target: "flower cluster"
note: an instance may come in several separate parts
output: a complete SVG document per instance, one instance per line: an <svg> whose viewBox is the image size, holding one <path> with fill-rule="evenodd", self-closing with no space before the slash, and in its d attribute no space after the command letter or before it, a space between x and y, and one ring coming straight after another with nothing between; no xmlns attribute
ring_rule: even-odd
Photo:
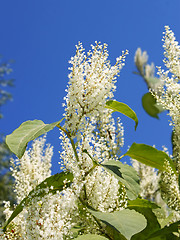
<svg viewBox="0 0 180 240"><path fill-rule="evenodd" d="M180 76L180 47L175 39L174 33L170 29L168 26L165 26L165 31L163 39L164 45L163 43L165 59L163 60L167 69L166 71L158 67L158 73L161 84L159 85L158 89L149 89L155 98L157 103L161 105L165 110L168 110L168 115L172 118L170 123L173 127L172 141L173 143L173 158L177 173L178 175L180 172L180 158L179 154L180 150L180 114L179 116L180 108L180 86L179 82ZM176 215L180 213L179 203L180 199L179 186L177 176L167 161L165 161L165 171L162 172L160 179L160 186L162 198L167 202L168 207L176 211L177 213ZM179 219L179 215L175 217Z"/></svg>
<svg viewBox="0 0 180 240"><path fill-rule="evenodd" d="M180 172L180 155L179 157L180 149L180 114L179 116L180 108L180 86L179 82L180 78L180 47L177 42L173 33L168 26L165 26L165 30L163 39L164 45L163 43L165 59L163 60L167 69L166 71L158 67L158 72L159 78L154 78L154 64L149 65L147 64L148 56L146 52L142 52L140 48L137 49L135 56L135 63L139 73L144 79L146 82L150 91L156 100L156 106L159 105L162 109L167 110L171 118L171 122L170 123L173 127L172 141L173 143L173 158L174 164L176 168L177 175L173 170L168 161L165 161L165 170L161 173L152 168L133 160L132 164L133 166L139 174L141 181L140 180L141 192L141 196L146 199L153 200L164 210L165 216L168 216L170 212L173 216L171 219L172 222L180 219L179 200L179 185L177 176ZM162 149L167 152L166 148Z"/></svg>
<svg viewBox="0 0 180 240"><path fill-rule="evenodd" d="M108 98L110 99L113 98L113 92L116 88L115 84L117 76L121 69L124 64L125 56L128 52L127 51L122 53L122 56L116 59L116 64L112 67L108 59L107 44L102 45L96 42L95 46L91 45L92 49L85 55L84 49L81 43L76 46L77 50L75 56L71 58L70 63L73 66L68 69L72 71L69 75L69 85L67 91L67 95L65 98L66 103L64 104L65 108L66 127L68 131L70 131L72 136L77 135L77 131L81 132L84 127L84 122L87 117L92 119L102 113L103 113L105 103Z"/></svg>
<svg viewBox="0 0 180 240"><path fill-rule="evenodd" d="M165 171L162 172L160 185L161 187L162 197L167 201L167 205L171 208L179 212L180 212L180 194L178 181L178 177L172 169L172 168L167 160L165 162Z"/></svg>
<svg viewBox="0 0 180 240"><path fill-rule="evenodd" d="M141 192L140 194L142 198L157 202L156 201L159 188L159 184L160 174L159 175L156 169L141 163L133 159L132 160L132 165L136 171L137 171L140 178L140 182Z"/></svg>
<svg viewBox="0 0 180 240"><path fill-rule="evenodd" d="M179 81L180 79L180 47L178 41L177 42L173 32L172 31L169 27L170 26L165 26L165 30L164 37L163 36L164 45L163 46L165 51L164 52L165 57L164 61L165 65L169 70L170 73L172 73L172 76L175 81Z"/></svg>
<svg viewBox="0 0 180 240"><path fill-rule="evenodd" d="M69 234L69 230L72 225L71 222L71 215L74 210L75 212L75 198L71 188L61 192L57 192L53 195L50 193L42 198L37 197L33 198L29 204L25 206L23 210L12 222L7 232L3 235L2 239L16 239L20 240L33 239L63 239L63 236ZM15 179L15 190L17 197L17 203L20 203L22 199L26 197L29 193L34 188L45 179L51 175L51 161L53 152L53 148L48 144L45 149L45 144L46 138L45 137L37 139L33 142L31 149L27 150L21 159L11 160L12 166L11 170L13 175ZM7 220L12 213L9 202L5 202L5 212Z"/></svg>
<svg viewBox="0 0 180 240"><path fill-rule="evenodd" d="M180 46L179 46L177 41L175 41L174 33L172 32L168 26L165 27L166 33L165 31L163 39L164 43L163 46L165 51L164 53L165 57L164 61L165 65L168 69L169 70L165 71L159 67L158 68L158 73L160 77L162 83L162 87L159 89L161 92L161 96L154 96L158 99L156 100L163 105L165 109L167 109L172 119L172 124L176 129L178 124L179 126L179 118L180 98L179 100L180 92L180 85L178 81L179 81L180 71Z"/></svg>
<svg viewBox="0 0 180 240"><path fill-rule="evenodd" d="M134 61L138 71L138 73L134 72L139 75L143 78L147 85L149 90L150 89L157 90L161 85L161 81L156 77L155 76L155 67L153 62L150 64L148 64L148 57L149 59L147 52L145 51L142 52L141 48L138 48L136 51L134 59Z"/></svg>
<svg viewBox="0 0 180 240"><path fill-rule="evenodd" d="M119 118L116 123L112 117L111 110L105 108L106 101L113 98L113 93L116 88L115 84L116 78L124 64L125 57L128 52L123 52L121 57L117 58L114 66L111 66L108 57L107 46L106 44L102 45L96 42L95 46L92 45L92 51L90 50L86 55L81 43L78 44L76 54L69 62L73 65L70 69L68 90L67 96L65 98L65 113L64 115L66 120L65 127L68 133L76 143L77 156L75 157L71 143L67 137L62 131L61 135L63 152L61 154L62 161L66 168L73 172L74 176L77 176L77 188L79 192L84 182L85 182L87 194L86 193L88 203L91 203L91 206L98 210L105 211L111 211L116 208L123 207L127 204L126 196L124 188L120 186L117 180L100 167L96 167L88 177L83 180L83 176L93 167L93 162L90 156L92 156L97 162L105 162L113 159L118 161L119 150L124 141L123 136L124 131ZM122 194L119 195L119 189L121 189ZM85 150L90 154L88 155L83 151ZM81 186L78 185L81 181Z"/></svg>
<svg viewBox="0 0 180 240"><path fill-rule="evenodd" d="M44 149L46 139L45 135L43 138L36 139L33 143L31 148L25 152L22 158L20 159L11 159L11 163L12 167L11 168L13 178L14 176L15 182L15 190L17 198L17 203L19 204L23 198L27 196L30 191L32 190L45 179L51 175L51 160L53 153L53 148L49 145L48 144L45 150Z"/></svg>
<svg viewBox="0 0 180 240"><path fill-rule="evenodd" d="M175 168L167 155L164 166L164 171L160 172L133 159L132 164L140 178L140 189L138 183L139 179L132 167L116 162L129 153L120 156L121 148L124 143L124 130L119 117L116 122L112 116L112 110L106 108L106 102L114 97L116 79L123 67L127 51L123 52L116 60L115 66L111 66L108 56L107 45L96 42L86 54L81 43L76 46L77 50L75 56L70 59L71 64L67 92L64 105L65 111L64 115L65 123L63 127L58 124L60 131L61 146L62 150L60 154L60 169L65 171L51 177L51 160L54 149L49 145L45 146L46 136L33 141L32 148L26 151L21 159L11 160L11 169L15 182L14 190L16 193L20 211L16 218L9 222L5 233L0 232L1 240L14 239L19 240L42 239L57 240L72 239L83 234L99 234L112 239L122 237L121 226L114 230L105 224L105 220L97 217L92 212L103 215L115 216L119 213L129 217L130 209L123 210L130 204L129 209L133 201L128 202L128 200L134 200L141 203L138 208L140 212L146 203L145 199L155 202L162 208L158 209L149 209L145 212L156 213L157 221L167 217L169 209L173 214L173 218L169 218L172 222L180 219L180 196L178 175L180 171L180 120L179 116L180 108L180 90L179 83L180 49L171 30L167 26L164 38L165 58L165 65L169 70L165 72L159 68L160 79L154 78L154 64L147 64L148 58L147 53L138 48L135 55L135 62L139 73L147 83L148 87L158 103L168 110L172 119L174 152L173 157ZM136 218L132 217L132 223L140 220L141 228L140 236L144 228L149 229L149 222L144 219L149 217L134 211ZM7 220L11 215L10 202L5 202L5 213ZM164 232L158 226L157 233ZM148 164L152 159L147 160L142 156ZM156 206L149 202L150 207ZM134 147L144 144L134 144ZM52 187L48 185L53 181ZM139 193L143 199L138 198ZM171 72L171 78L167 75ZM166 148L162 149L167 152Z"/></svg>
<svg viewBox="0 0 180 240"><path fill-rule="evenodd" d="M117 179L99 166L94 167L93 161L101 162L105 162L113 159L118 160L120 149L123 145L124 141L124 130L119 117L115 123L111 110L105 108L106 101L113 98L113 93L116 88L115 86L116 78L124 64L125 57L128 52L123 52L121 57L117 58L114 66L111 66L108 58L107 45L98 43L92 46L92 50L85 54L81 42L77 47L76 55L72 57L70 63L72 64L71 71L69 75L69 83L65 100L65 117L66 121L64 126L61 130L62 150L61 155L61 169L68 170L73 173L74 179L70 187L60 192L56 192L53 196L50 192L42 198L34 197L31 201L11 224L6 233L5 239L61 239L73 237L73 231L71 231L74 225L79 225L84 233L98 233L99 227L93 217L89 215L82 205L80 198L85 200L85 202L95 209L105 212L111 212L115 210L124 209L127 205L127 195L124 185L119 183ZM45 137L33 142L32 149L26 151L22 159L12 160L12 170L15 181L15 191L17 195L17 204L32 191L38 184L51 175L50 166L51 168L52 147L48 146L44 151ZM7 218L11 215L11 211L7 202L5 211Z"/></svg>
<svg viewBox="0 0 180 240"><path fill-rule="evenodd" d="M153 91L153 93L157 101L157 103L162 105L164 109L168 110L168 113L171 118L172 119L170 124L173 126L173 146L174 144L173 151L173 156L175 159L178 172L180 172L180 161L179 157L180 147L180 119L179 115L180 109L180 86L179 82L180 72L180 47L175 39L174 34L170 29L167 25L165 28L165 31L163 39L164 43L163 46L165 51L164 53L165 57L164 62L168 70L165 71L159 67L158 68L158 74L162 83L162 86L158 88L158 93Z"/></svg>

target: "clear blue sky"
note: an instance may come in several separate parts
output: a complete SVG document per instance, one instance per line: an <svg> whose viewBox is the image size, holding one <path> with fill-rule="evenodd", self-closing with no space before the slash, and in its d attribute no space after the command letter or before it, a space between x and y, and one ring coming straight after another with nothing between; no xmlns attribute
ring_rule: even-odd
<svg viewBox="0 0 180 240"><path fill-rule="evenodd" d="M14 100L5 105L2 109L5 118L0 121L0 131L9 134L23 122L27 120L40 119L49 124L62 118L63 111L62 104L66 86L68 81L68 61L75 53L75 46L80 40L88 51L91 44L96 40L108 44L111 63L115 63L115 58L120 55L122 50L128 49L129 53L124 67L118 80L115 98L129 105L137 114L139 121L139 125L135 133L133 121L122 116L122 120L125 128L125 145L123 151L124 153L133 142L155 145L159 150L163 144L171 150L170 138L171 130L168 124L168 118L165 113L160 115L160 120L154 119L147 115L144 111L141 104L141 98L143 94L147 92L147 87L141 78L132 74L135 69L134 62L134 54L137 48L140 47L148 52L150 57L149 60L154 62L158 66L163 65L162 33L165 25L169 25L174 32L178 41L180 42L180 0L110 0L93 0L89 1L81 0L0 0L0 19L1 25L0 48L0 54L3 55L5 60L14 59L13 72L11 75L15 80L15 87L9 90L13 95ZM48 142L54 144L53 173L58 172L59 168L58 164L60 147L59 138L59 134L58 129L48 134Z"/></svg>

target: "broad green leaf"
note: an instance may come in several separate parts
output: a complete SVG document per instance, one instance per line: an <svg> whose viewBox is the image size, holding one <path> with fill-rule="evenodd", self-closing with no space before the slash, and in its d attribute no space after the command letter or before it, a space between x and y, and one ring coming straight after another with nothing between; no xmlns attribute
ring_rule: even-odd
<svg viewBox="0 0 180 240"><path fill-rule="evenodd" d="M174 172L177 174L172 160L171 159L165 152L157 150L157 149L153 147L148 145L142 144L133 143L130 148L125 155L129 156L133 159L135 159L140 162L147 165L158 169L162 171L164 171L164 163L165 159L168 160Z"/></svg>
<svg viewBox="0 0 180 240"><path fill-rule="evenodd" d="M100 235L94 234L86 234L84 235L78 236L78 237L74 239L79 240L104 240L109 239L105 237Z"/></svg>
<svg viewBox="0 0 180 240"><path fill-rule="evenodd" d="M152 117L159 119L158 114L164 111L164 110L161 105L157 104L156 100L153 95L149 92L145 94L144 94L142 98L142 105L144 109L146 112L147 113Z"/></svg>
<svg viewBox="0 0 180 240"><path fill-rule="evenodd" d="M139 177L138 177L137 173L134 168L126 164L124 164L118 161L111 160L111 161L106 162L105 164L101 164L105 169L116 177L119 181L125 185L128 198L132 200L137 198L139 193L140 193Z"/></svg>
<svg viewBox="0 0 180 240"><path fill-rule="evenodd" d="M129 199L136 199L140 191L139 178L134 168L126 164L124 164L118 161L111 160L107 162L104 164L97 163L90 155L87 151L86 149L82 151L85 152L91 158L94 163L106 169L109 173L114 175L119 181L120 182L125 185L127 194Z"/></svg>
<svg viewBox="0 0 180 240"><path fill-rule="evenodd" d="M154 203L149 201L145 199L142 199L138 198L134 200L130 200L129 199L128 204L129 209L130 207L132 208L136 207L147 208L155 209L160 208L159 206Z"/></svg>
<svg viewBox="0 0 180 240"><path fill-rule="evenodd" d="M140 213L145 217L147 221L147 225L145 229L142 231L134 235L131 239L132 240L149 240L149 236L154 232L160 230L160 225L157 219L157 218L154 213L153 213L151 208L145 207L128 206L129 209L133 209Z"/></svg>
<svg viewBox="0 0 180 240"><path fill-rule="evenodd" d="M164 227L164 228L157 231L153 233L149 236L148 240L153 240L157 238L157 237L161 237L162 240L164 236L165 237L164 239L172 240L176 240L180 239L180 233L179 234L180 225L180 221L178 221L176 222L171 224L171 225ZM176 235L179 235L179 236L176 236L172 233L179 233Z"/></svg>
<svg viewBox="0 0 180 240"><path fill-rule="evenodd" d="M9 223L23 210L24 206L28 205L34 197L42 197L47 194L51 192L52 193L56 193L56 191L61 191L66 188L69 187L72 182L73 178L73 174L69 172L62 172L57 174L56 174L47 178L42 182L38 185L37 184L36 188L31 191L26 198L23 199L20 203L15 209L10 217L5 224L3 228L5 232ZM48 192L47 190L48 188Z"/></svg>
<svg viewBox="0 0 180 240"><path fill-rule="evenodd" d="M6 143L11 151L19 158L21 158L23 155L26 149L28 142L35 139L45 133L51 130L60 123L63 119L60 119L62 120L49 124L45 124L43 121L39 120L34 120L32 121L30 120L23 123L15 130L11 134L6 136Z"/></svg>
<svg viewBox="0 0 180 240"><path fill-rule="evenodd" d="M87 210L94 216L100 220L107 225L108 225L114 228L120 232L123 236L129 240L130 240L133 235L141 231L146 227L147 223L147 222L144 216L134 210L125 209L120 211L116 211L111 213L95 211L90 209Z"/></svg>
<svg viewBox="0 0 180 240"><path fill-rule="evenodd" d="M139 177L136 171L133 167L129 165L124 163L124 165L122 162L118 162L120 167L121 172L123 177L124 178L128 176L132 178L137 182L139 182ZM111 164L111 161L107 161L110 162ZM116 160L115 162L117 162Z"/></svg>
<svg viewBox="0 0 180 240"><path fill-rule="evenodd" d="M144 94L142 98L142 105L147 114L151 116L152 117L159 119L158 114L160 113L159 109L155 106L156 102L156 100L152 95L152 94L148 92L149 93Z"/></svg>
<svg viewBox="0 0 180 240"><path fill-rule="evenodd" d="M116 101L112 100L110 100L106 102L106 108L110 109L114 111L117 111L121 113L135 121L135 130L136 130L138 123L138 119L135 112L127 105L121 102Z"/></svg>
<svg viewBox="0 0 180 240"><path fill-rule="evenodd" d="M106 169L109 173L115 176L119 181L120 182L125 185L127 194L129 199L136 199L140 191L139 178L134 168L126 164L124 164L118 161L111 160L107 162L104 164L97 163L90 155L87 151L86 149L82 151L85 152L91 158L94 163L95 164L101 166Z"/></svg>

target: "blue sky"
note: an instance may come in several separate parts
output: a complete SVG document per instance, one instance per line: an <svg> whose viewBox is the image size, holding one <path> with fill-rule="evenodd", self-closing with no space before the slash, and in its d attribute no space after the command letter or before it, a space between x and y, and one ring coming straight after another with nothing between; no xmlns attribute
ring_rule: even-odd
<svg viewBox="0 0 180 240"><path fill-rule="evenodd" d="M93 0L89 1L81 0L71 0L67 1L55 0L0 0L1 13L0 16L1 27L0 48L0 54L4 56L4 60L12 59L15 61L12 66L13 70L11 77L15 79L15 87L9 90L13 95L13 101L6 104L2 109L5 118L0 121L0 128L2 133L9 134L23 122L27 120L40 119L47 123L54 122L62 118L63 111L62 104L68 80L68 61L75 53L75 46L80 40L88 51L91 45L97 40L108 44L109 58L113 65L115 58L119 56L122 50L129 49L129 54L126 59L126 64L122 70L117 85L117 90L115 94L116 99L129 105L137 114L139 121L139 125L135 133L133 121L122 116L122 120L125 128L125 144L123 151L124 153L133 142L155 145L159 150L163 144L171 150L171 145L170 141L171 129L168 125L168 118L164 112L160 116L160 120L154 119L147 115L144 111L141 104L141 96L147 92L147 88L142 79L132 73L135 69L134 62L134 54L137 48L140 47L148 52L149 56L149 62L153 61L157 66L163 66L162 59L163 59L162 34L165 25L169 25L174 32L178 41L180 42L180 0L128 0L124 1L120 0ZM48 134L48 140L54 147L53 168L53 173L60 171L58 166L60 146L58 129Z"/></svg>

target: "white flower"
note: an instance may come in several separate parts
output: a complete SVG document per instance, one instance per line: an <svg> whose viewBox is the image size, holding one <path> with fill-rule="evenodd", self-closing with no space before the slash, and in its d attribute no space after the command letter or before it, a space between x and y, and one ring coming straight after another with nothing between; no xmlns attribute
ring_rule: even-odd
<svg viewBox="0 0 180 240"><path fill-rule="evenodd" d="M140 194L142 198L151 200L152 201L156 200L156 195L159 188L159 184L160 174L159 175L156 169L141 163L133 159L132 160L132 165L137 172L140 178L140 182L141 192Z"/></svg>
<svg viewBox="0 0 180 240"><path fill-rule="evenodd" d="M87 191L88 202L95 208L104 211L112 211L113 209L126 206L127 198L124 188L119 195L120 186L117 180L101 168L95 168L92 174L89 174L87 178L84 179L85 174L93 167L92 159L83 151L86 150L97 162L103 162L114 159L114 160L118 160L119 149L123 144L124 141L123 136L124 131L119 118L116 124L111 115L112 111L104 108L106 101L113 98L113 93L116 88L115 84L116 78L124 64L125 57L128 52L123 52L121 56L116 59L116 64L111 67L108 57L107 46L106 44L102 45L96 42L95 46L92 45L92 51L90 50L86 55L81 43L78 44L76 54L70 61L72 67L70 68L69 81L67 92L64 115L66 119L65 128L74 140L76 147L78 158L78 162L75 156L70 141L65 134L61 132L62 146L63 150L61 153L62 162L68 170L70 170L75 176L76 188L77 192L80 193L85 180ZM92 191L91 186L97 191ZM106 196L105 199L101 196Z"/></svg>
<svg viewBox="0 0 180 240"><path fill-rule="evenodd" d="M171 208L180 213L180 193L179 188L178 177L174 172L171 167L168 161L165 161L165 171L162 172L161 179L161 185L162 197L167 201L167 205Z"/></svg>
<svg viewBox="0 0 180 240"><path fill-rule="evenodd" d="M141 48L138 48L136 51L134 58L134 61L138 69L142 76L143 74L144 76L144 68L146 65L148 60L148 56L146 51L144 51L142 52Z"/></svg>
<svg viewBox="0 0 180 240"><path fill-rule="evenodd" d="M14 160L15 159L11 159L11 163L13 167L11 168L12 174L15 179L15 191L17 195L17 199L18 203L25 197L27 196L29 192L45 179L51 175L51 160L53 153L53 148L49 146L48 144L44 150L46 138L45 136L42 138L36 139L33 143L31 148L25 152L22 158Z"/></svg>
<svg viewBox="0 0 180 240"><path fill-rule="evenodd" d="M79 196L86 195L86 201L97 210L110 212L118 209L122 209L127 206L127 197L124 185L119 184L116 178L108 173L101 167L96 167L88 175L88 171L94 166L90 155L98 162L103 162L113 159L117 161L120 148L124 141L123 136L124 130L119 118L116 123L111 115L111 110L105 109L105 104L107 100L112 98L115 88L116 77L124 64L124 59L127 51L120 57L116 61L115 65L111 66L108 59L107 46L97 43L86 55L81 43L78 45L76 55L69 61L72 65L69 77L69 84L65 101L65 115L66 122L64 127L69 138L61 131L62 148L61 157L61 166L64 170L68 169L74 174L74 180L70 187L54 194L49 193L48 187L44 197L35 197L25 206L23 210L12 222L5 235L8 239L30 240L31 239L55 239L73 238L71 228L78 224L85 227L84 233L98 233L99 228L91 215L83 207L80 211L78 207L81 203ZM21 159L12 160L13 168L11 169L15 178L15 188L18 204L34 188L45 179L51 175L50 166L51 168L52 147L48 146L44 151L45 137L33 142L32 149L27 150ZM7 202L5 213L8 218L12 212ZM14 232L9 231L11 226ZM84 152L85 149L89 155Z"/></svg>
<svg viewBox="0 0 180 240"><path fill-rule="evenodd" d="M165 31L163 39L164 43L164 45L163 46L165 51L164 52L165 57L164 61L165 65L173 75L174 80L180 80L180 46L178 45L179 43L177 42L173 32L170 30L169 26L165 26Z"/></svg>
<svg viewBox="0 0 180 240"><path fill-rule="evenodd" d="M105 103L108 98L113 98L113 92L116 88L115 84L116 80L116 77L124 64L125 56L128 52L123 52L121 57L118 58L116 64L112 67L108 59L107 44L102 45L96 42L95 46L91 45L92 50L85 54L82 44L80 43L76 46L77 50L75 56L71 58L70 62L73 66L69 68L72 71L69 75L69 85L67 91L67 96L65 97L66 105L65 111L66 125L67 130L71 132L71 134L75 134L82 129L85 118L91 118L98 116L99 112L103 111Z"/></svg>
<svg viewBox="0 0 180 240"><path fill-rule="evenodd" d="M171 118L170 125L173 125L174 132L173 139L174 150L173 156L176 160L177 169L180 173L180 159L179 155L180 149L180 97L180 86L179 82L180 78L180 47L175 39L174 34L170 28L166 25L163 39L164 43L163 46L165 51L164 53L165 57L164 62L167 69L166 71L158 67L158 72L162 84L157 91L152 91L152 94L156 97L157 103L161 105L164 109L168 110L168 114Z"/></svg>

